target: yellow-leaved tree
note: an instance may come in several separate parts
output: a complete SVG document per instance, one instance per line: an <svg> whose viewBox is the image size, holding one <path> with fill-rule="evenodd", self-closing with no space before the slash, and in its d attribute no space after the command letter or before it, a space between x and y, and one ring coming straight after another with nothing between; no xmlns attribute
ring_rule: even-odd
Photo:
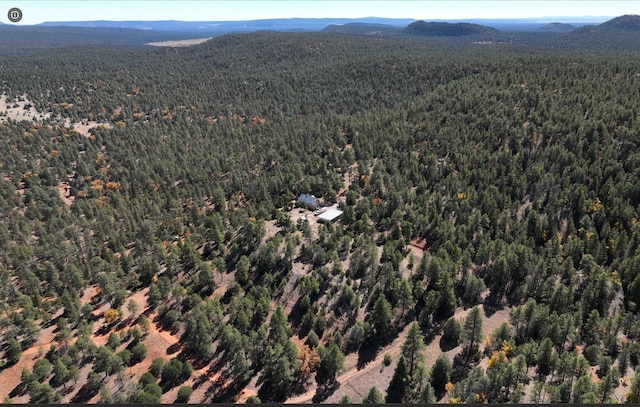
<svg viewBox="0 0 640 407"><path fill-rule="evenodd" d="M104 319L107 324L110 324L114 322L118 319L119 315L119 313L117 309L111 308L104 312L103 317L104 315Z"/></svg>

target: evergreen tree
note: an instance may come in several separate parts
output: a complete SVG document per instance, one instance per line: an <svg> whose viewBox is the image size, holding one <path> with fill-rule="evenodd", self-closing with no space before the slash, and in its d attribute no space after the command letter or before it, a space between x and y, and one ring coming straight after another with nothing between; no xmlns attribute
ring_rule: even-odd
<svg viewBox="0 0 640 407"><path fill-rule="evenodd" d="M290 335L285 314L282 307L278 306L274 312L270 320L269 325L269 332L268 339L271 344L283 344L287 342Z"/></svg>
<svg viewBox="0 0 640 407"><path fill-rule="evenodd" d="M58 358L54 364L53 371L54 376L50 379L50 384L55 387L58 387L67 382L71 377L70 372L68 368L62 360L62 358Z"/></svg>
<svg viewBox="0 0 640 407"><path fill-rule="evenodd" d="M450 382L450 379L453 372L452 364L446 354L442 353L436 360L433 366L431 371L430 382L433 387L435 394L441 396L445 391L445 385Z"/></svg>
<svg viewBox="0 0 640 407"><path fill-rule="evenodd" d="M462 335L464 360L466 365L472 358L476 357L479 347L482 340L483 332L483 318L481 310L478 306L474 306L469 312L465 320Z"/></svg>
<svg viewBox="0 0 640 407"><path fill-rule="evenodd" d="M435 404L437 401L436 395L434 389L431 384L432 383L426 382L423 387L422 392L420 396L419 403L428 404Z"/></svg>
<svg viewBox="0 0 640 407"><path fill-rule="evenodd" d="M589 393L595 393L597 389L595 385L591 379L590 374L584 374L577 379L573 387L573 393L572 397L574 402L581 402L584 396Z"/></svg>
<svg viewBox="0 0 640 407"><path fill-rule="evenodd" d="M30 397L29 402L34 403L53 404L59 402L63 397L53 389L50 385L46 384L42 384L38 382L34 382L29 385L28 392Z"/></svg>
<svg viewBox="0 0 640 407"><path fill-rule="evenodd" d="M316 380L319 385L332 384L336 381L336 376L344 367L344 356L339 347L334 343L325 348L321 346L318 349L318 354L320 357L320 362L316 374Z"/></svg>
<svg viewBox="0 0 640 407"><path fill-rule="evenodd" d="M540 343L540 348L538 352L538 372L541 376L545 376L551 373L554 367L555 363L555 353L553 349L553 345L550 338L546 338Z"/></svg>
<svg viewBox="0 0 640 407"><path fill-rule="evenodd" d="M391 321L392 317L391 306L383 294L381 294L376 301L372 311L369 316L369 320L374 332L379 340L387 337L391 330L392 325Z"/></svg>
<svg viewBox="0 0 640 407"><path fill-rule="evenodd" d="M401 355L399 359L395 370L387 390L386 403L401 403L405 395L407 385L409 384L409 374L407 364L404 355Z"/></svg>
<svg viewBox="0 0 640 407"><path fill-rule="evenodd" d="M384 402L384 398L382 394L378 389L378 388L374 386L370 388L370 389L367 393L362 400L363 405L364 404L383 404Z"/></svg>
<svg viewBox="0 0 640 407"><path fill-rule="evenodd" d="M422 338L422 332L418 324L414 322L411 326L408 332L401 349L407 363L409 376L412 377L418 368L424 364L425 356L421 353L426 347Z"/></svg>
<svg viewBox="0 0 640 407"><path fill-rule="evenodd" d="M185 350L190 354L200 359L206 360L212 356L212 350L211 345L214 326L210 316L206 312L203 306L197 306L186 316L184 333L185 345Z"/></svg>
<svg viewBox="0 0 640 407"><path fill-rule="evenodd" d="M292 385L296 379L296 374L298 371L298 366L297 351L294 344L287 338L284 345L280 344L270 345L266 348L263 359L263 369L258 381L262 383L261 392L271 400L280 401L285 400L291 389Z"/></svg>
<svg viewBox="0 0 640 407"><path fill-rule="evenodd" d="M251 378L253 374L253 370L251 369L251 365L245 354L244 350L240 349L240 350L234 353L232 363L232 373L234 380L238 383L244 383Z"/></svg>
<svg viewBox="0 0 640 407"><path fill-rule="evenodd" d="M18 341L14 338L10 338L6 343L7 347L5 353L6 363L9 365L13 365L17 363L20 359L22 355L22 347Z"/></svg>
<svg viewBox="0 0 640 407"><path fill-rule="evenodd" d="M188 403L189 399L191 396L193 392L193 388L190 386L183 386L179 389L175 403Z"/></svg>

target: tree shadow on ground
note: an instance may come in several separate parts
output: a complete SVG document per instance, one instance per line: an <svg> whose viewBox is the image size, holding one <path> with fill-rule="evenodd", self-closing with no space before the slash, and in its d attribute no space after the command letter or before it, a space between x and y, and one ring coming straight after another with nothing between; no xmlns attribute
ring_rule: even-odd
<svg viewBox="0 0 640 407"><path fill-rule="evenodd" d="M459 344L455 341L445 339L444 335L440 338L439 342L439 346L442 352L446 352L451 350L457 347Z"/></svg>
<svg viewBox="0 0 640 407"><path fill-rule="evenodd" d="M321 403L331 396L340 386L340 384L336 379L331 382L317 387L316 392L312 399L312 403Z"/></svg>
<svg viewBox="0 0 640 407"><path fill-rule="evenodd" d="M191 362L194 370L200 370L202 369L210 363L211 363L212 359L209 357L203 358L199 358L195 356L190 354L188 355L184 352L183 352L188 358Z"/></svg>
<svg viewBox="0 0 640 407"><path fill-rule="evenodd" d="M61 390L60 390L57 392L63 396L65 396L69 394L74 390L74 386L63 385Z"/></svg>
<svg viewBox="0 0 640 407"><path fill-rule="evenodd" d="M208 381L208 376L205 374L201 374L197 376L193 382L192 387L193 390L196 390L206 382Z"/></svg>
<svg viewBox="0 0 640 407"><path fill-rule="evenodd" d="M281 388L278 392L268 382L263 382L259 389L257 393L258 398L264 403L275 404L282 404L286 401L288 394L285 394ZM295 392L290 389L287 389L289 394L293 394Z"/></svg>
<svg viewBox="0 0 640 407"><path fill-rule="evenodd" d="M89 389L86 383L76 394L71 401L71 403L85 403L93 397L98 393L99 389Z"/></svg>
<svg viewBox="0 0 640 407"><path fill-rule="evenodd" d="M116 325L115 329L119 331L132 326L136 323L135 319L129 318L125 319L123 319Z"/></svg>
<svg viewBox="0 0 640 407"><path fill-rule="evenodd" d="M363 342L358 351L358 355L357 368L359 370L363 369L367 364L374 360L381 349L388 345L396 338L398 333L399 333L400 329L396 329L393 333L385 337L379 338L369 338L364 341Z"/></svg>
<svg viewBox="0 0 640 407"><path fill-rule="evenodd" d="M300 298L294 305L291 310L288 316L288 321L293 328L297 329L300 327L304 314L300 306ZM301 339L306 336L309 332L304 332L301 329L298 333L299 338Z"/></svg>
<svg viewBox="0 0 640 407"><path fill-rule="evenodd" d="M230 305L231 300L234 296L236 294L233 288L234 287L229 287L220 299L220 303L228 305L229 303Z"/></svg>
<svg viewBox="0 0 640 407"><path fill-rule="evenodd" d="M24 395L27 392L28 388L28 384L23 382L21 382L9 393L9 397L12 398Z"/></svg>
<svg viewBox="0 0 640 407"><path fill-rule="evenodd" d="M99 329L95 331L94 335L99 336L104 336L112 331L113 325L114 324L110 324L106 325L102 325Z"/></svg>
<svg viewBox="0 0 640 407"><path fill-rule="evenodd" d="M169 346L167 349L167 355L169 355L173 354L177 352L181 349L181 346L179 342Z"/></svg>
<svg viewBox="0 0 640 407"><path fill-rule="evenodd" d="M492 292L483 300L483 307L486 317L490 317L498 311L502 310L505 306L502 298Z"/></svg>
<svg viewBox="0 0 640 407"><path fill-rule="evenodd" d="M380 346L377 344L365 344L363 343L360 347L358 351L357 369L360 370L364 368L368 364L375 359L379 350Z"/></svg>
<svg viewBox="0 0 640 407"><path fill-rule="evenodd" d="M210 387L207 391L212 403L236 403L243 388L248 382L244 383L226 382L224 378L219 377Z"/></svg>
<svg viewBox="0 0 640 407"><path fill-rule="evenodd" d="M15 365L20 361L18 360L14 360L10 361L7 361L4 365L0 367L0 372L2 372L7 369Z"/></svg>
<svg viewBox="0 0 640 407"><path fill-rule="evenodd" d="M58 322L61 317L62 316L58 316L58 317L50 319L42 325L42 329L46 329L54 325L57 325ZM53 333L57 333L59 332L59 328L57 326L53 331Z"/></svg>
<svg viewBox="0 0 640 407"><path fill-rule="evenodd" d="M224 354L218 354L211 365L208 370L208 372L212 374L221 371L228 362L228 356L226 351Z"/></svg>

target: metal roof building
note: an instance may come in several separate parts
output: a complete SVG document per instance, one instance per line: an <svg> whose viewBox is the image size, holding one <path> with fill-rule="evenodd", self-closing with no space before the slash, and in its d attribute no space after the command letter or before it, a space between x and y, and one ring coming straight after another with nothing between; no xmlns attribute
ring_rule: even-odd
<svg viewBox="0 0 640 407"><path fill-rule="evenodd" d="M323 223L330 223L332 222L343 214L343 211L341 211L337 209L330 209L317 216L317 218L318 222Z"/></svg>

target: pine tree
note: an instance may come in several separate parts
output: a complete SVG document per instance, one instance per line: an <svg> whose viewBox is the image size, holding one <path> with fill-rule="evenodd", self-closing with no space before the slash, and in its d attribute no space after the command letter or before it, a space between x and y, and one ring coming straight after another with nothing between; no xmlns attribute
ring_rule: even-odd
<svg viewBox="0 0 640 407"><path fill-rule="evenodd" d="M318 349L318 353L320 357L320 364L318 367L316 374L316 381L321 385L334 383L336 379L336 375L344 368L344 356L339 347L333 342L328 348L320 347Z"/></svg>
<svg viewBox="0 0 640 407"><path fill-rule="evenodd" d="M408 369L408 375L412 377L417 368L424 363L425 358L422 352L426 347L422 338L422 332L418 324L414 322L410 328L401 349L402 353L406 360Z"/></svg>
<svg viewBox="0 0 640 407"><path fill-rule="evenodd" d="M383 294L381 294L376 301L373 309L369 316L371 325L378 339L386 338L391 329L391 319L392 317L391 306Z"/></svg>
<svg viewBox="0 0 640 407"><path fill-rule="evenodd" d="M271 344L284 344L288 340L289 336L289 328L287 324L286 316L281 306L278 306L271 317L269 324L269 330L268 339Z"/></svg>
<svg viewBox="0 0 640 407"><path fill-rule="evenodd" d="M573 387L573 402L578 403L582 402L582 397L588 393L595 393L597 390L596 386L593 382L590 374L584 374L577 379Z"/></svg>
<svg viewBox="0 0 640 407"><path fill-rule="evenodd" d="M369 390L365 396L362 400L363 405L364 404L383 404L384 402L384 398L382 394L377 387L373 386Z"/></svg>
<svg viewBox="0 0 640 407"><path fill-rule="evenodd" d="M435 404L437 401L436 395L434 389L431 384L432 383L426 382L424 385L420 396L419 403L428 404Z"/></svg>
<svg viewBox="0 0 640 407"><path fill-rule="evenodd" d="M233 367L232 372L234 381L240 384L245 383L253 375L253 371L250 367L250 363L247 359L245 352L242 349L234 353L232 364Z"/></svg>
<svg viewBox="0 0 640 407"><path fill-rule="evenodd" d="M399 359L395 370L387 390L386 403L399 403L403 400L409 380L409 374L406 360L404 355L401 355Z"/></svg>
<svg viewBox="0 0 640 407"><path fill-rule="evenodd" d="M299 371L298 366L297 351L295 346L288 338L283 346L282 344L268 345L263 356L264 364L259 380L262 384L261 391L273 401L281 401L285 399L291 390L292 385L295 381L297 372Z"/></svg>
<svg viewBox="0 0 640 407"><path fill-rule="evenodd" d="M541 376L545 376L551 373L554 367L555 363L555 353L553 349L553 344L550 338L546 338L541 342L538 354L538 372Z"/></svg>
<svg viewBox="0 0 640 407"><path fill-rule="evenodd" d="M411 283L408 279L403 278L400 283L398 291L399 299L401 306L402 313L401 314L401 318L403 318L406 310L410 308L414 301L413 299L413 295Z"/></svg>
<svg viewBox="0 0 640 407"><path fill-rule="evenodd" d="M186 317L184 335L183 334L185 349L189 354L201 359L206 360L212 356L212 350L211 345L213 332L215 328L211 319L206 313L203 306L196 306Z"/></svg>
<svg viewBox="0 0 640 407"><path fill-rule="evenodd" d="M478 352L480 341L481 343L483 332L483 318L481 310L478 306L474 306L469 312L465 320L462 334L463 344L463 353L465 356L465 364L467 364L471 359L475 357Z"/></svg>
<svg viewBox="0 0 640 407"><path fill-rule="evenodd" d="M453 371L451 362L450 361L446 354L442 353L436 360L432 368L431 373L430 382L436 394L440 396L445 393L445 385L450 381L450 377Z"/></svg>
<svg viewBox="0 0 640 407"><path fill-rule="evenodd" d="M22 355L22 348L19 342L14 338L12 338L7 341L6 346L7 348L5 352L6 363L9 365L13 365L17 363L20 359Z"/></svg>

